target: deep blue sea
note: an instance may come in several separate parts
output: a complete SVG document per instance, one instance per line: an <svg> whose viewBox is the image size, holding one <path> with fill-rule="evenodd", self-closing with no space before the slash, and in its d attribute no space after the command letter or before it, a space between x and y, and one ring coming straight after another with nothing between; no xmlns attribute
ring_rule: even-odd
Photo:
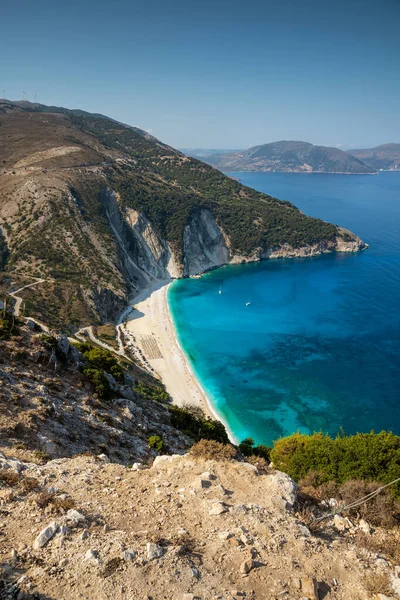
<svg viewBox="0 0 400 600"><path fill-rule="evenodd" d="M207 274L200 279L178 280L170 287L169 301L179 339L199 380L213 405L238 440L251 436L258 443L270 444L279 437L297 431L308 432L321 431L335 434L342 428L347 433L388 429L400 434L400 172L383 172L378 175L354 175L263 173L234 173L243 184L277 197L291 201L305 213L349 228L370 245L369 249L356 254L339 253L306 259L275 259L255 264L225 267Z"/></svg>

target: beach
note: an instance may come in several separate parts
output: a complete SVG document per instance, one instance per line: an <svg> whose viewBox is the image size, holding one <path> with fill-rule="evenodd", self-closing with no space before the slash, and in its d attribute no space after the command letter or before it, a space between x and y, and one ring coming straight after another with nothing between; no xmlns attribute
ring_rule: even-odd
<svg viewBox="0 0 400 600"><path fill-rule="evenodd" d="M140 349L147 362L163 382L174 403L179 406L195 406L201 408L205 415L220 420L219 416L212 409L204 392L193 373L177 340L175 330L168 306L167 293L171 281L164 281L147 287L134 298L131 311L125 311L123 328L127 337Z"/></svg>

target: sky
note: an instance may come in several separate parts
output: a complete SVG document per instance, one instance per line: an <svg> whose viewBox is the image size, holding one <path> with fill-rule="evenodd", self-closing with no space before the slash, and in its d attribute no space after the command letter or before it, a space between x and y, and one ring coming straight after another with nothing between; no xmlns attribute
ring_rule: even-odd
<svg viewBox="0 0 400 600"><path fill-rule="evenodd" d="M0 96L15 100L22 99L22 91L32 101L101 113L146 130L163 141L179 148L243 148L279 140L299 140L343 148L369 147L388 142L400 142L400 0L113 0L17 0L2 0L0 28Z"/></svg>

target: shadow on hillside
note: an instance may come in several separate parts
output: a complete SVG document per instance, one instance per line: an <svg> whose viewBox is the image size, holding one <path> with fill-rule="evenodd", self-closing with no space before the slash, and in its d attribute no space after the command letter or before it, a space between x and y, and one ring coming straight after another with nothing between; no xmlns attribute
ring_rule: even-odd
<svg viewBox="0 0 400 600"><path fill-rule="evenodd" d="M0 579L0 599L6 598L12 600L17 599L21 591L16 582L23 574L24 576L26 569L15 567L9 577ZM60 600L42 593L36 591L31 593L23 591L23 600ZM0 565L0 571L6 571L10 569L9 563L2 562Z"/></svg>

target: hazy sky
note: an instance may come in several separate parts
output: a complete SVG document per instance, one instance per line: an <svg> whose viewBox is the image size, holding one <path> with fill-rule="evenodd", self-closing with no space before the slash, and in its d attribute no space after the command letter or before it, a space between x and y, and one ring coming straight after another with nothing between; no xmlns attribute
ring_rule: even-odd
<svg viewBox="0 0 400 600"><path fill-rule="evenodd" d="M297 139L319 144L349 147L366 147L388 142L400 142L400 0L68 0L3 0L1 4L0 39L0 96L20 100L24 89L29 100L45 103L99 112L150 131L162 140L177 147L237 148L284 139Z"/></svg>

